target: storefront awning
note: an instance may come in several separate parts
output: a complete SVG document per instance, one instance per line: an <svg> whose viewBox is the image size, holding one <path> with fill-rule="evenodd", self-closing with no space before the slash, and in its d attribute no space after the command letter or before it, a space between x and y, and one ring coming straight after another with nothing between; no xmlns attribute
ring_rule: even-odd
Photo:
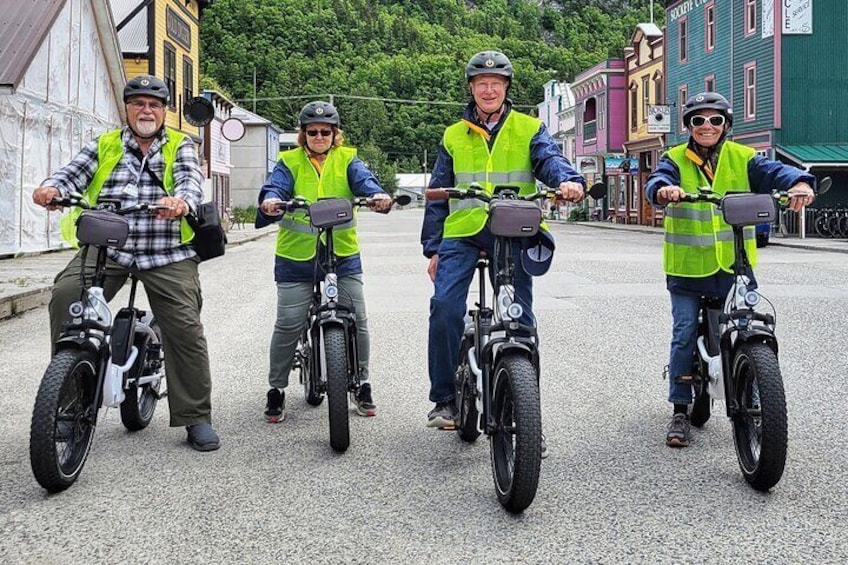
<svg viewBox="0 0 848 565"><path fill-rule="evenodd" d="M776 152L794 161L804 168L809 169L816 167L819 168L848 168L848 145L840 144L835 144L831 145L780 145L776 147Z"/></svg>

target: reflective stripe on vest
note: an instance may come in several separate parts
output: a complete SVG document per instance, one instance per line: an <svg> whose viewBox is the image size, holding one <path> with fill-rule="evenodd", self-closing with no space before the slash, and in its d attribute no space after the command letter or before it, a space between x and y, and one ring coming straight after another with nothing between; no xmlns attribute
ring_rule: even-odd
<svg viewBox="0 0 848 565"><path fill-rule="evenodd" d="M538 119L510 110L490 150L486 139L478 132L468 127L467 122L461 121L448 127L443 138L443 145L453 161L454 178L457 188L467 188L473 181L478 183L491 195L495 185L504 184L518 186L521 196L537 192L530 156L530 145L532 138L538 133L541 123ZM449 203L450 214L445 220L443 236L449 238L473 236L482 230L487 219L484 203L475 199L461 200L452 199Z"/></svg>
<svg viewBox="0 0 848 565"><path fill-rule="evenodd" d="M724 221L720 211L710 203L683 203L668 204L664 216L665 237L663 247L665 272L670 275L688 277L705 277L722 270L730 273L735 259L732 228ZM749 162L756 154L753 149L727 140L722 146L712 186L714 192L723 195L730 191L745 192L750 190L747 168ZM687 193L698 193L698 187L709 186L708 181L701 170L686 155L687 144L681 144L669 150L667 154L676 164L680 173L680 185ZM746 251L752 267L757 263L754 227L746 227L743 231Z"/></svg>
<svg viewBox="0 0 848 565"><path fill-rule="evenodd" d="M329 152L323 164L319 175L304 148L298 148L281 152L278 157L290 171L294 180L293 196L303 198L310 202L316 202L321 198L338 197L352 200L354 196L348 184L347 171L350 164L356 156L356 149L347 147L334 147ZM278 256L297 261L307 261L315 257L318 232L311 224L303 209L291 214L285 214L279 222L276 250ZM357 209L353 208L354 217L347 223L333 227L333 239L335 255L344 257L356 254L360 251L355 230Z"/></svg>
<svg viewBox="0 0 848 565"><path fill-rule="evenodd" d="M83 199L91 206L95 205L105 183L123 157L124 151L121 128L100 135L98 139L98 166L89 184L82 194ZM161 145L160 149L165 163L165 168L162 181L167 194L171 196L175 187L173 172L177 151L181 143L186 136L179 132L170 128L166 128L167 136L167 142ZM83 210L77 207L73 207L61 218L60 223L62 238L70 245L75 248L80 247L76 236L76 222ZM193 239L194 233L184 217L180 222L181 243L187 243Z"/></svg>

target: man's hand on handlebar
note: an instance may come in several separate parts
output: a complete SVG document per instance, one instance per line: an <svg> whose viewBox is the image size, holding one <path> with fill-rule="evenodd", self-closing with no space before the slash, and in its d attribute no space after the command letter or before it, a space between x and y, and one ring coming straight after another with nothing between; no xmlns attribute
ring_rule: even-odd
<svg viewBox="0 0 848 565"><path fill-rule="evenodd" d="M189 206L182 198L167 196L159 200L157 204L168 208L158 209L156 215L157 219L175 219L185 216L189 211Z"/></svg>
<svg viewBox="0 0 848 565"><path fill-rule="evenodd" d="M582 201L585 197L584 187L579 183L570 181L561 183L558 188L562 199L569 202L578 203Z"/></svg>
<svg viewBox="0 0 848 565"><path fill-rule="evenodd" d="M685 192L680 186L670 185L659 188L656 195L658 204L664 205L670 202L680 202Z"/></svg>
<svg viewBox="0 0 848 565"><path fill-rule="evenodd" d="M282 200L275 198L270 198L265 200L260 204L260 208L263 213L268 216L277 216L282 215L284 211L279 207L283 202Z"/></svg>
<svg viewBox="0 0 848 565"><path fill-rule="evenodd" d="M790 199L788 206L788 208L796 212L800 212L806 206L810 205L815 199L815 194L812 188L807 183L801 182L792 187L788 192Z"/></svg>
<svg viewBox="0 0 848 565"><path fill-rule="evenodd" d="M388 213L392 206L393 200L391 196L385 193L376 193L369 197L367 201L368 206L374 211L384 213Z"/></svg>
<svg viewBox="0 0 848 565"><path fill-rule="evenodd" d="M57 200L61 198L61 193L56 187L50 186L39 186L33 193L33 199L34 203L51 211L59 208L59 206L53 203L54 198Z"/></svg>

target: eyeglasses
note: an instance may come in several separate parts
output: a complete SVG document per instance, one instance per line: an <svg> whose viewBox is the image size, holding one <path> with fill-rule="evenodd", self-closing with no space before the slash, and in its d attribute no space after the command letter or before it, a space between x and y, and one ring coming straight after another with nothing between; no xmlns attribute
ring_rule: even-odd
<svg viewBox="0 0 848 565"><path fill-rule="evenodd" d="M306 130L306 134L310 137L314 137L320 134L320 135L324 137L328 137L333 133L332 130Z"/></svg>
<svg viewBox="0 0 848 565"><path fill-rule="evenodd" d="M141 110L148 106L151 110L160 111L165 108L165 104L158 102L146 102L138 100L131 100L126 104L136 110Z"/></svg>
<svg viewBox="0 0 848 565"><path fill-rule="evenodd" d="M708 122L713 126L718 127L724 125L726 120L724 115L719 114L717 115L713 115L708 117L700 115L695 115L690 118L690 124L694 127L700 127L704 125Z"/></svg>

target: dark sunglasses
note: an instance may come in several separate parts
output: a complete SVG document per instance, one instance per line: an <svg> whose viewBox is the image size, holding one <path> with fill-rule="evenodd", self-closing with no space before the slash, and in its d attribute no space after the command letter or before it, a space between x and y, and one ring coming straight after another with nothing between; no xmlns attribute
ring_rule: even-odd
<svg viewBox="0 0 848 565"><path fill-rule="evenodd" d="M306 134L310 137L314 137L318 135L319 134L324 137L328 137L333 133L332 130L306 130Z"/></svg>
<svg viewBox="0 0 848 565"><path fill-rule="evenodd" d="M690 124L695 127L699 127L704 125L709 121L710 125L717 127L723 126L726 120L724 115L718 115L714 115L707 117L700 115L695 115L690 118Z"/></svg>

